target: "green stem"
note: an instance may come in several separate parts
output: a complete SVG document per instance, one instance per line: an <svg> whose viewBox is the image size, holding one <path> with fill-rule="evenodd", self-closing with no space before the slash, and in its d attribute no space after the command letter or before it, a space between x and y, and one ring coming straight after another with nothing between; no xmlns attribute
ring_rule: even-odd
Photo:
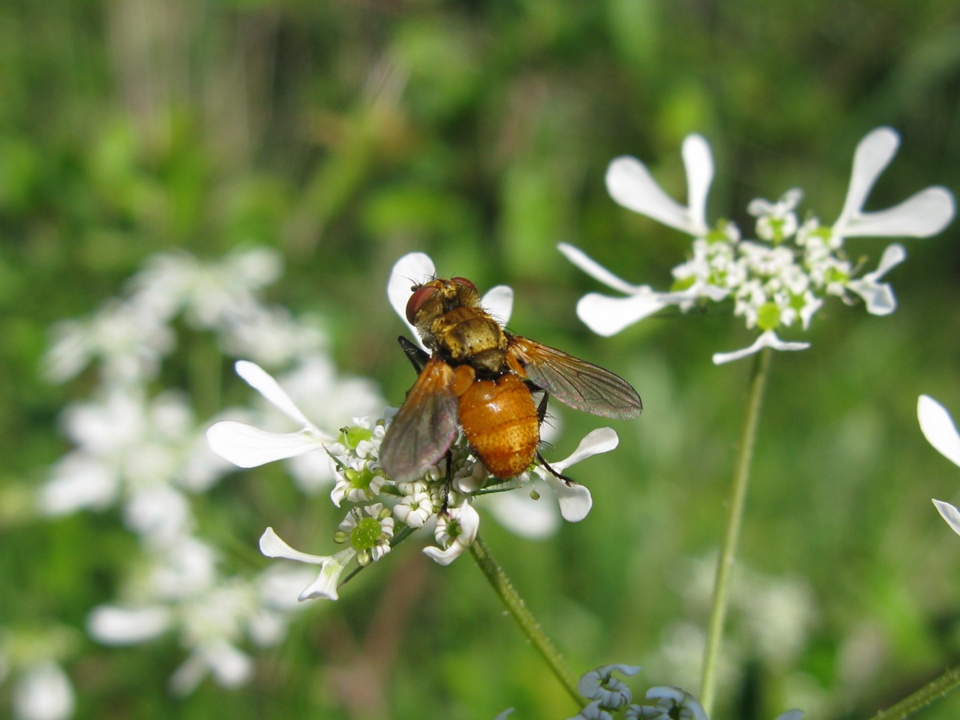
<svg viewBox="0 0 960 720"><path fill-rule="evenodd" d="M955 667L946 671L939 677L895 705L876 714L871 720L904 720L933 701L945 695L960 686L960 667Z"/></svg>
<svg viewBox="0 0 960 720"><path fill-rule="evenodd" d="M540 653L579 708L585 702L577 689L577 678L550 639L544 632L482 540L478 535L471 546L471 552L477 564L510 613L520 626L521 630Z"/></svg>
<svg viewBox="0 0 960 720"><path fill-rule="evenodd" d="M772 351L765 347L756 357L750 382L746 412L736 459L730 497L728 502L726 526L717 566L713 601L704 656L700 693L700 701L707 715L711 713L716 693L717 666L725 619L731 578L741 527L752 458L766 378L768 373Z"/></svg>

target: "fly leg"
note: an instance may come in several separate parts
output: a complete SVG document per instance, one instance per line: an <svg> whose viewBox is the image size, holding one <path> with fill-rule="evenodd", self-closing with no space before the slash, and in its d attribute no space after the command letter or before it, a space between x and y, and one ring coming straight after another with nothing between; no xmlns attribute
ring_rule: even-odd
<svg viewBox="0 0 960 720"><path fill-rule="evenodd" d="M430 357L426 352L403 336L399 336L398 341L402 349L409 359L418 375L420 374Z"/></svg>
<svg viewBox="0 0 960 720"><path fill-rule="evenodd" d="M574 480L558 472L547 462L538 449L536 455L539 461L549 472L569 486L576 483ZM545 389L537 410L539 421L541 425L543 424L546 414L549 397L549 393Z"/></svg>

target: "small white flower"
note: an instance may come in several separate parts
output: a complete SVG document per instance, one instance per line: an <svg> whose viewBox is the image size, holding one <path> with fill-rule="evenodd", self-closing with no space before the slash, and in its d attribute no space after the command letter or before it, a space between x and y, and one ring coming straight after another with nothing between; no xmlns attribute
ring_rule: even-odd
<svg viewBox="0 0 960 720"><path fill-rule="evenodd" d="M295 550L276 535L272 528L267 528L260 540L260 550L266 557L287 559L320 566L321 570L318 577L300 593L299 600L320 598L338 600L337 586L342 573L346 567L357 555L357 550L351 546L331 556L317 556Z"/></svg>
<svg viewBox="0 0 960 720"><path fill-rule="evenodd" d="M778 243L793 236L797 232L798 226L797 216L793 211L804 195L799 188L793 188L785 193L778 202L773 203L761 198L754 199L748 206L747 211L758 218L757 225L757 236L761 239Z"/></svg>
<svg viewBox="0 0 960 720"><path fill-rule="evenodd" d="M451 563L473 544L479 530L479 516L470 503L464 503L458 507L449 508L447 513L438 515L435 532L435 536L439 547L427 546L422 552L439 564L445 566Z"/></svg>
<svg viewBox="0 0 960 720"><path fill-rule="evenodd" d="M383 503L375 503L363 508L363 512L358 508L354 508L344 519L339 526L340 531L346 535L352 545L357 551L357 560L362 565L378 560L390 551L394 532L395 522L390 510L384 508Z"/></svg>
<svg viewBox="0 0 960 720"><path fill-rule="evenodd" d="M247 424L234 421L220 421L207 430L207 439L214 452L239 467L246 468L257 467L266 463L297 456L313 450L322 449L325 444L336 442L334 437L321 431L309 421L275 380L256 364L245 361L237 361L236 371L246 382L286 415L302 426L299 432L283 434L267 431Z"/></svg>
<svg viewBox="0 0 960 720"><path fill-rule="evenodd" d="M408 493L394 506L393 511L397 520L413 528L421 528L435 512L435 508L431 494L423 490L416 490Z"/></svg>

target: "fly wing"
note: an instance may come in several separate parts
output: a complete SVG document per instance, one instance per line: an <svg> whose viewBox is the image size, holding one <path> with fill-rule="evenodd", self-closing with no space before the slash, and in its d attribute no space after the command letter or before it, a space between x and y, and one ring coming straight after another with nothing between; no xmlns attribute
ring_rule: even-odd
<svg viewBox="0 0 960 720"><path fill-rule="evenodd" d="M609 371L556 349L519 336L508 335L507 363L521 377L530 381L564 403L576 409L597 415L620 419L636 418L642 411L642 402L636 390L626 381Z"/></svg>
<svg viewBox="0 0 960 720"><path fill-rule="evenodd" d="M446 363L433 356L426 364L398 412L388 427L380 449L380 460L386 474L396 482L407 482L419 478L446 453L455 438L458 425L458 398L452 388L455 371Z"/></svg>

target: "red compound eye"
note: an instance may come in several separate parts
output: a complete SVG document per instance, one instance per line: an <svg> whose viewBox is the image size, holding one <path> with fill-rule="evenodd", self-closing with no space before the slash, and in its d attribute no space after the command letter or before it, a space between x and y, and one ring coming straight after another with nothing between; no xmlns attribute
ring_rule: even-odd
<svg viewBox="0 0 960 720"><path fill-rule="evenodd" d="M411 324L416 324L415 319L418 312L423 306L437 291L436 287L428 285L424 285L416 289L410 297L406 306L406 317Z"/></svg>
<svg viewBox="0 0 960 720"><path fill-rule="evenodd" d="M469 280L465 278L461 277L452 277L451 281L458 285L465 286L477 292L476 286Z"/></svg>

